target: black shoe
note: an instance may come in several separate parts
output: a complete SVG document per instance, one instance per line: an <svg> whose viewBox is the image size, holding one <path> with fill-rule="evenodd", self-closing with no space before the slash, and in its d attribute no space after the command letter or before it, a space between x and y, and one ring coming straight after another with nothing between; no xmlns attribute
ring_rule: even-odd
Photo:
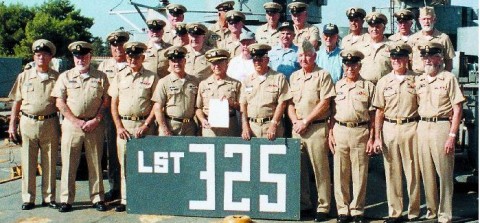
<svg viewBox="0 0 480 223"><path fill-rule="evenodd" d="M366 223L366 222L363 215L355 215L357 216L353 216L353 221L356 223Z"/></svg>
<svg viewBox="0 0 480 223"><path fill-rule="evenodd" d="M59 212L69 212L73 210L72 205L67 203L61 203L61 204L59 208Z"/></svg>
<svg viewBox="0 0 480 223"><path fill-rule="evenodd" d="M119 205L115 207L115 212L122 212L126 211L126 205L122 204Z"/></svg>
<svg viewBox="0 0 480 223"><path fill-rule="evenodd" d="M409 222L416 222L421 221L419 217L415 217L410 219L406 220Z"/></svg>
<svg viewBox="0 0 480 223"><path fill-rule="evenodd" d="M43 201L41 205L41 206L45 207L49 206L48 207L55 209L59 208L58 207L55 201L48 202L48 203L44 201Z"/></svg>
<svg viewBox="0 0 480 223"><path fill-rule="evenodd" d="M401 218L400 217L394 218L396 217L390 217L386 219L383 223L399 223L403 222Z"/></svg>
<svg viewBox="0 0 480 223"><path fill-rule="evenodd" d="M118 190L110 190L109 192L105 193L105 200L106 202L110 202L116 200L120 198L120 191Z"/></svg>
<svg viewBox="0 0 480 223"><path fill-rule="evenodd" d="M35 204L31 202L26 202L22 204L22 210L30 210L34 208L35 206Z"/></svg>
<svg viewBox="0 0 480 223"><path fill-rule="evenodd" d="M328 219L328 214L326 213L321 212L317 212L315 216L315 217L314 221L316 222L320 222L327 221Z"/></svg>
<svg viewBox="0 0 480 223"><path fill-rule="evenodd" d="M98 211L102 211L102 212L107 210L107 207L103 201L98 201L100 202L95 202L97 203L93 204L93 208L94 208Z"/></svg>
<svg viewBox="0 0 480 223"><path fill-rule="evenodd" d="M348 223L349 221L349 216L345 215L339 215L337 218L337 223Z"/></svg>

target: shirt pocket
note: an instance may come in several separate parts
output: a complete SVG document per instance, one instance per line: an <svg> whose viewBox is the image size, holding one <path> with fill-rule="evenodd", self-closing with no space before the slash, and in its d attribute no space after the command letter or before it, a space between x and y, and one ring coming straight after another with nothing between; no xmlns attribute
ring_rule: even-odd
<svg viewBox="0 0 480 223"><path fill-rule="evenodd" d="M29 84L25 85L24 84L21 90L23 100L24 99L34 99L35 97L35 90L33 85Z"/></svg>
<svg viewBox="0 0 480 223"><path fill-rule="evenodd" d="M148 100L152 98L152 83L145 84L143 83L139 83L138 89L139 93L139 98L148 99Z"/></svg>
<svg viewBox="0 0 480 223"><path fill-rule="evenodd" d="M81 85L78 83L69 83L71 84L67 84L66 89L68 97L69 96L77 97L81 96Z"/></svg>
<svg viewBox="0 0 480 223"><path fill-rule="evenodd" d="M181 91L179 88L170 88L172 89L168 89L167 94L167 98L166 105L168 106L172 106L179 102Z"/></svg>
<svg viewBox="0 0 480 223"><path fill-rule="evenodd" d="M361 91L359 92L353 96L353 103L355 111L364 111L369 109L368 102L368 96L365 92Z"/></svg>
<svg viewBox="0 0 480 223"><path fill-rule="evenodd" d="M274 103L278 100L279 91L279 87L275 87L271 86L266 88L266 94L265 92L266 98L266 100L270 100L268 101Z"/></svg>

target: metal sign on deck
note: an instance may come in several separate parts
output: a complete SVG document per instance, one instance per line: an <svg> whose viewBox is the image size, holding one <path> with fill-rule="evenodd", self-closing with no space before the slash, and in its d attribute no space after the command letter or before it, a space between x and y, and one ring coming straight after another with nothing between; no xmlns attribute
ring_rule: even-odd
<svg viewBox="0 0 480 223"><path fill-rule="evenodd" d="M254 138L250 141L245 141L241 138L225 137L210 138L202 137L164 137L151 136L141 139L134 139L127 143L127 213L173 215L211 217L222 217L234 214L244 214L259 219L273 219L300 220L300 143L298 139L278 139L271 141L266 139Z"/></svg>

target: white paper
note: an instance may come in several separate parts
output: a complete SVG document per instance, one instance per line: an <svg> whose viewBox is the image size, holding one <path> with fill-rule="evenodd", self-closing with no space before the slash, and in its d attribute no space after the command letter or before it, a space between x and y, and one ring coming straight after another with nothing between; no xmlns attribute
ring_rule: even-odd
<svg viewBox="0 0 480 223"><path fill-rule="evenodd" d="M229 128L229 111L228 100L213 99L209 99L209 108L208 121L210 125L210 127L223 128Z"/></svg>

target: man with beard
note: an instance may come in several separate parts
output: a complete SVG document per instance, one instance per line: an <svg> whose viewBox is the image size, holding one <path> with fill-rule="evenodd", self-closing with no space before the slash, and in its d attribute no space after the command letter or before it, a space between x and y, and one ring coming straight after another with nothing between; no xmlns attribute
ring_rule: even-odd
<svg viewBox="0 0 480 223"><path fill-rule="evenodd" d="M293 44L293 40L295 35L293 25L289 22L284 22L278 27L279 33L279 38L278 42L268 53L270 60L269 64L270 68L279 72L285 75L288 81L293 72L299 70L300 66L297 59L297 55L298 47Z"/></svg>
<svg viewBox="0 0 480 223"><path fill-rule="evenodd" d="M205 35L208 31L207 27L202 24L198 23L191 23L186 26L188 32L189 38L189 44L185 47L187 50L185 70L186 73L196 77L199 82L205 80L211 75L212 71L210 66L207 62L205 55L206 51L212 49L204 44L205 40Z"/></svg>
<svg viewBox="0 0 480 223"><path fill-rule="evenodd" d="M242 12L233 10L226 13L226 17L228 25L228 28L230 32L226 34L225 41L222 41L221 45L217 45L218 48L224 49L228 51L232 57L239 55L241 52L241 45L239 40L242 33L242 30L244 26L245 16Z"/></svg>
<svg viewBox="0 0 480 223"><path fill-rule="evenodd" d="M120 194L120 168L117 154L116 137L115 126L109 109L107 109L104 117L105 131L106 149L103 151L107 158L107 167L110 186L110 191L105 194L105 200L108 202L119 198ZM109 34L107 38L112 56L113 57L103 61L99 64L98 69L106 74L110 83L112 81L118 73L126 68L126 56L123 44L129 40L129 33L121 29Z"/></svg>
<svg viewBox="0 0 480 223"><path fill-rule="evenodd" d="M366 11L361 8L357 8L354 7L347 9L346 14L349 20L349 25L350 33L342 39L341 47L342 49L346 49L351 47L355 47L360 43L364 41L368 40L368 35L365 33L363 33L363 27L364 19L366 15Z"/></svg>
<svg viewBox="0 0 480 223"><path fill-rule="evenodd" d="M206 52L205 56L211 65L211 69L213 73L210 77L200 83L196 103L196 116L201 123L202 131L202 136L208 137L223 136L227 136L236 137L240 136L240 128L237 121L236 111L238 111L240 106L239 102L241 82L227 76L226 72L228 64L229 54L226 50L220 49L213 49ZM227 100L229 107L229 128L219 128L211 127L208 121L210 99L214 99ZM214 119L216 118L211 116L209 117Z"/></svg>
<svg viewBox="0 0 480 223"><path fill-rule="evenodd" d="M266 13L266 19L267 23L257 28L257 30L255 34L256 40L259 43L266 44L272 46L272 47L277 44L279 37L279 23L281 12L283 7L279 4L275 2L268 2L263 5Z"/></svg>
<svg viewBox="0 0 480 223"><path fill-rule="evenodd" d="M337 223L348 223L351 215L355 223L364 223L364 213L368 173L369 155L374 152L373 146L374 140L374 116L375 112L372 102L375 86L370 82L360 77L361 62L363 55L360 51L347 49L341 52L344 72L345 77L336 83L335 87L336 95L333 105L333 112L329 124L329 146L334 158L334 192L338 214Z"/></svg>
<svg viewBox="0 0 480 223"><path fill-rule="evenodd" d="M410 10L406 9L402 9L394 13L395 18L396 17L397 21L398 33L395 34L389 37L389 40L395 42L399 41L405 43L410 39L408 38L412 35L411 28L411 27L413 23L414 15Z"/></svg>
<svg viewBox="0 0 480 223"><path fill-rule="evenodd" d="M167 5L166 8L168 12L167 16L168 22L165 26L164 29L164 34L162 38L164 42L169 44L171 45L173 44L173 40L176 35L176 29L177 23L180 23L184 21L184 13L188 11L187 10L183 5L179 4L172 4Z"/></svg>
<svg viewBox="0 0 480 223"><path fill-rule="evenodd" d="M421 76L417 76L415 83L419 103L418 113L421 117L417 129L419 162L424 189L427 208L426 217L428 220L438 218L438 222L452 222L452 200L454 187L453 182L454 178L453 174L454 168L454 153L457 134L462 115L462 104L465 100L455 75L444 69L444 47L439 43L432 41L417 44L424 63L425 71ZM440 187L437 186L437 178L440 182ZM440 197L437 191L440 190Z"/></svg>
<svg viewBox="0 0 480 223"><path fill-rule="evenodd" d="M368 24L368 32L369 36L368 40L363 42L359 44L357 49L361 51L365 57L362 61L362 65L361 74L362 78L376 84L379 79L383 76L389 73L392 69L391 64L389 58L389 54L388 39L384 35L385 26L387 22L387 18L384 14L377 12L372 12L365 17L365 19Z"/></svg>
<svg viewBox="0 0 480 223"><path fill-rule="evenodd" d="M155 89L152 99L155 102L154 107L155 117L159 126L159 136L166 136L177 135L188 136L194 136L196 133L196 126L193 118L195 114L195 104L198 91L198 81L195 77L190 75L185 72L185 66L186 62L185 55L187 54L187 50L183 47L172 46L167 49L164 56L169 59L170 70L170 74L164 78L160 79Z"/></svg>
<svg viewBox="0 0 480 223"><path fill-rule="evenodd" d="M412 64L412 70L419 75L423 73L424 69L421 56L418 47L420 42L426 41L435 42L440 44L443 46L442 55L444 61L443 62L446 71L451 71L453 67L453 63L452 60L455 56L453 45L448 35L441 32L434 28L436 21L436 15L433 7L428 6L419 9L419 21L423 29L414 34L409 38L408 43L412 47L413 51Z"/></svg>
<svg viewBox="0 0 480 223"><path fill-rule="evenodd" d="M218 12L218 18L216 22L209 27L209 31L207 34L206 39L209 44L207 45L216 46L223 46L222 42L225 40L227 33L229 33L228 24L226 18L226 13L229 11L233 10L233 7L235 3L234 1L224 1L219 3L216 7L216 8Z"/></svg>
<svg viewBox="0 0 480 223"><path fill-rule="evenodd" d="M227 75L241 82L243 82L246 77L251 74L255 71L249 49L248 48L250 45L255 43L255 37L252 32L246 31L248 32L242 32L240 38L241 50L241 54L232 58L229 63L227 70Z"/></svg>
<svg viewBox="0 0 480 223"><path fill-rule="evenodd" d="M166 49L172 45L164 42L162 39L164 33L163 29L166 24L163 20L157 19L147 20L148 31L147 31L149 38L147 45L147 49L145 52L145 60L143 65L145 69L149 70L156 73L160 78L165 77L168 73L168 59L163 55Z"/></svg>
<svg viewBox="0 0 480 223"><path fill-rule="evenodd" d="M316 64L326 70L330 75L334 84L341 79L343 74L342 65L342 58L340 57L340 53L341 49L338 46L339 32L338 27L334 24L328 23L323 28L323 33L322 38L324 43L317 52Z"/></svg>
<svg viewBox="0 0 480 223"><path fill-rule="evenodd" d="M301 69L293 73L290 79L292 99L288 107L288 114L293 124L292 137L301 139L302 166L301 173L302 190L301 191L301 205L306 209L311 206L308 167L306 162L310 161L315 178L315 182L317 194L317 203L315 221L317 222L326 221L330 210L331 191L330 174L328 155L329 151L327 142L328 130L327 120L330 115L330 99L335 96L335 90L330 75L324 70L315 64L316 55L314 47L307 41L304 42L298 52L298 59L301 66Z"/></svg>
<svg viewBox="0 0 480 223"><path fill-rule="evenodd" d="M302 44L306 40L308 41L316 48L320 39L319 33L319 29L315 26L307 22L308 14L307 12L308 4L301 2L293 2L287 5L290 10L295 32L295 37L293 43L298 46Z"/></svg>
<svg viewBox="0 0 480 223"><path fill-rule="evenodd" d="M72 53L74 59L75 67L61 74L52 92L51 96L56 98L56 105L65 118L62 123L61 150L62 165L61 188L61 205L59 209L60 212L67 212L72 211L72 206L75 196L75 182L78 165L79 165L82 148L85 148L85 155L88 168L89 178L90 198L94 207L99 211L106 211L107 208L104 202L104 190L101 164L104 133L103 125L101 121L110 102L107 92L108 86L108 79L104 73L93 68L90 63L92 56L92 44L82 41L78 41L70 44L68 48Z"/></svg>
<svg viewBox="0 0 480 223"><path fill-rule="evenodd" d="M405 221L402 217L403 205L402 170L405 176L409 200L407 217L409 221L417 221L420 213L420 173L418 165L417 140L416 132L418 117L417 108L418 110L417 96L415 90L415 75L412 71L408 69L409 61L409 56L412 50L408 44L399 41L391 46L390 53L390 59L393 69L390 73L380 79L376 87L376 91L373 104L376 108L375 133L375 140L374 147L377 153L383 152L385 173L387 190L388 214L388 218L384 223L397 223Z"/></svg>
<svg viewBox="0 0 480 223"><path fill-rule="evenodd" d="M269 68L268 64L269 62L268 52L271 48L269 45L256 43L249 46L249 50L254 62L255 72L248 76L244 81L242 85L241 92L240 104L242 116L242 138L245 140L250 140L252 136L266 138L273 140L277 137L282 137L284 133L283 125L281 119L287 105L287 101L291 99L288 83L284 75Z"/></svg>
<svg viewBox="0 0 480 223"><path fill-rule="evenodd" d="M121 177L121 204L115 208L115 212L122 212L126 210L126 169L125 165L126 143L132 138L140 138L146 135L153 133L152 123L154 122L154 113L152 112L153 102L151 100L158 78L156 74L143 68L142 63L145 57L143 53L147 48L145 44L138 42L127 42L124 46L127 55L126 59L128 67L117 74L114 79L110 82L110 86L108 92L111 97L111 111L117 132L117 139L118 159L120 163L121 169L120 173Z"/></svg>
<svg viewBox="0 0 480 223"><path fill-rule="evenodd" d="M25 70L19 74L9 96L13 101L8 132L10 141L19 142L17 127L17 117L20 117L19 123L22 145L21 152L22 182L21 186L23 203L21 207L23 211L35 208L36 188L36 180L38 153L40 149L41 170L43 170L42 179L42 206L48 206L52 208L58 208L55 201L56 197L56 164L60 133L59 122L54 98L50 96L53 89L59 73L49 68L49 64L56 51L55 45L50 41L43 39L38 39L32 45L33 57L35 66Z"/></svg>

